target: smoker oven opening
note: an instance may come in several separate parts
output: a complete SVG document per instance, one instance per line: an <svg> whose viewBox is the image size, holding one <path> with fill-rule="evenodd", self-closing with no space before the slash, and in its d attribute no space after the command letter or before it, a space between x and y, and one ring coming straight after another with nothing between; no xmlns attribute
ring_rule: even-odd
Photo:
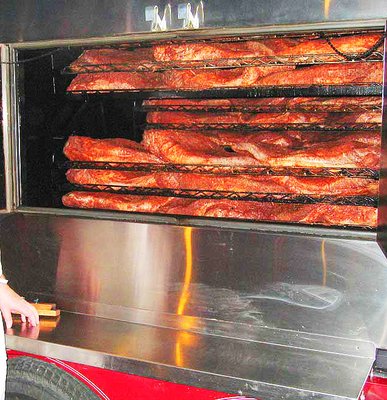
<svg viewBox="0 0 387 400"><path fill-rule="evenodd" d="M291 78L329 64L332 70L342 63L350 69L355 61L359 67L381 65L381 41L375 49L348 57L334 51L336 41L327 40L332 50L329 54L292 56L279 56L218 58L204 63L200 60L178 60L159 63L152 60L135 60L131 63L107 64L106 59L100 64L93 62L84 66L73 62L85 56L83 48L59 48L52 50L19 50L18 83L22 177L22 205L30 207L52 207L63 208L62 196L71 190L96 192L126 196L130 195L146 202L150 196L161 198L176 198L178 202L188 201L192 209L193 199L215 203L212 217L223 217L216 209L219 199L232 208L236 204L274 204L272 213L275 220L276 204L287 204L292 213L299 205L313 206L324 205L327 214L330 207L349 207L340 211L343 219L351 208L357 212L362 206L365 213L376 209L378 168L367 165L360 168L325 168L324 164L309 169L301 166L263 165L208 165L204 163L170 162L157 155L159 162L129 163L122 165L86 161L70 165L72 169L105 174L104 170L113 171L115 177L122 177L125 171L145 172L164 178L162 187L129 187L103 182L70 186L66 179L66 169L69 165L63 153L63 148L70 135L88 137L94 139L123 138L142 143L144 131L177 132L182 136L195 138L194 132L200 132L202 137L221 136L228 132L246 136L264 132L279 136L297 131L300 138L313 137L324 147L324 140L338 133L347 137L349 143L358 132L362 142L354 151L362 151L365 143L380 134L380 121L375 122L367 113L381 114L381 85L369 82L359 75L358 82L345 81L327 85L296 85ZM366 180L373 189L369 192L358 188L349 194L337 192L311 193L307 185L303 192L297 188L290 193L267 189L261 193L256 185L250 190L246 180L257 181L257 177L282 184L286 179L301 185L311 178L315 187L318 179L347 179L353 189L357 178L362 186ZM142 82L139 90L101 90L97 87L88 93L83 87L85 81L105 73L115 76L129 74ZM238 87L239 71L249 73L256 72L263 61L272 69L268 77L291 70L290 83L284 86L280 78L275 84ZM290 114L288 127L281 126L274 120L255 122L261 113ZM218 81L226 77L234 86L209 87L205 79L209 70ZM219 143L227 157L247 154L246 147L242 150L227 143ZM202 190L193 186L196 178L209 181L211 176L221 187ZM233 179L245 179L245 189L235 193L227 180L231 175ZM191 88L177 86L187 78L187 73L198 77ZM309 40L320 40L313 35L312 38L286 39L307 47ZM285 108L282 97L300 102L293 109ZM156 82L169 74L170 86L157 87ZM258 109L251 96L269 100ZM132 53L148 54L152 47L148 44ZM128 49L107 48L113 56ZM299 220L286 222L314 223L300 215ZM149 87L143 85L144 75L153 80ZM363 113L363 121L353 121L354 116ZM290 150L301 151L299 141ZM334 100L346 98L354 100L346 103ZM347 225L336 220L327 225ZM241 49L232 41L236 55ZM298 115L302 119L292 121L292 115ZM321 115L327 115L325 122L321 123ZM177 202L175 210L181 209L181 204ZM166 98L159 101L146 98ZM172 182L170 176L181 180ZM163 51L170 50L167 43ZM67 92L70 86L74 94ZM264 141L263 148L269 147ZM205 99L215 99L212 103ZM311 98L310 102L301 100ZM235 99L227 103L228 98Z"/></svg>
<svg viewBox="0 0 387 400"><path fill-rule="evenodd" d="M90 136L94 138L125 137L136 140L140 139L139 127L145 123L143 114L134 112L136 101L132 99L97 98L79 99L73 100L66 95L66 88L71 81L72 77L68 75L63 75L59 72L78 56L83 51L79 49L58 49L54 56L45 56L51 52L46 50L18 51L19 60L42 56L32 62L26 62L18 68L19 85L20 129L22 173L22 205L32 207L63 207L61 199L66 181L65 176L65 169L60 166L64 163L63 147L68 137L73 134Z"/></svg>

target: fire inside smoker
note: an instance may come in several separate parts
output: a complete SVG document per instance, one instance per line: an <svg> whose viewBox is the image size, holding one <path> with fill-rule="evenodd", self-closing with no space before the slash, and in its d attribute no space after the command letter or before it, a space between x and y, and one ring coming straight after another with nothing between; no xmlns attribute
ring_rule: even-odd
<svg viewBox="0 0 387 400"><path fill-rule="evenodd" d="M381 125L381 98L373 96L356 97L330 97L185 99L171 98L145 100L141 106L147 113L147 125L140 143L127 139L97 139L71 135L63 151L70 161L97 162L116 162L185 165L220 166L216 173L196 173L185 170L172 172L154 169L142 171L74 167L67 171L67 179L79 189L63 196L63 204L72 207L119 210L124 211L314 224L375 227L377 219L378 173L380 167ZM86 50L68 69L77 74L68 88L68 92L116 90L173 90L190 91L212 89L275 87L280 90L284 86L300 87L320 85L328 89L337 85L382 85L382 35L378 33L340 34L330 39L315 37L258 39L227 43L217 42L157 44L147 48ZM285 173L293 168L375 170L375 177L357 173L347 176L341 174L309 176ZM260 175L245 173L220 172L221 166L284 168L282 176ZM314 56L316 61L309 65Z"/></svg>

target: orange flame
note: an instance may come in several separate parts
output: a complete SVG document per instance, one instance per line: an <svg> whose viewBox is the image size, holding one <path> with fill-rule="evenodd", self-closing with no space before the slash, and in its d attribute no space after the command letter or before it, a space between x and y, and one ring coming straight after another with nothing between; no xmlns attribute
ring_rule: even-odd
<svg viewBox="0 0 387 400"><path fill-rule="evenodd" d="M332 0L324 0L324 15L326 19L329 18L330 9L331 1Z"/></svg>
<svg viewBox="0 0 387 400"><path fill-rule="evenodd" d="M180 298L178 307L177 312L178 315L183 315L185 307L189 297L189 287L191 282L192 274L192 228L187 226L184 230L184 235L186 254L186 268L185 273L184 284Z"/></svg>
<svg viewBox="0 0 387 400"><path fill-rule="evenodd" d="M177 315L183 316L184 314L185 307L189 297L189 287L191 282L192 276L192 228L187 226L184 230L184 236L186 255L186 261L184 283L182 291L180 297L177 311ZM189 345L191 336L186 332L179 332L177 336L177 341L175 347L175 361L177 366L184 366L183 349L183 345ZM183 329L189 329L191 325L189 317L183 319Z"/></svg>

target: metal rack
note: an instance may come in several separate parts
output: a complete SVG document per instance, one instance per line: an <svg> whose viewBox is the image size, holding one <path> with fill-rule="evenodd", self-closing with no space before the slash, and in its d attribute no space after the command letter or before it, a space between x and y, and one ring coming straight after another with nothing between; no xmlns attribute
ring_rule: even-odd
<svg viewBox="0 0 387 400"><path fill-rule="evenodd" d="M369 104L363 103L363 104L339 105L331 104L327 105L321 104L312 104L304 103L289 107L286 104L282 105L272 105L268 104L256 105L216 105L194 104L176 104L170 105L166 104L150 105L143 105L137 108L136 111L149 112L156 111L171 112L203 112L220 113L229 112L252 113L273 113L296 112L312 113L319 112L342 113L354 113L367 111L376 112L382 112L382 105Z"/></svg>
<svg viewBox="0 0 387 400"><path fill-rule="evenodd" d="M110 98L131 98L139 100L153 98L186 98L190 99L284 97L332 97L355 96L381 96L383 85L371 82L367 83L346 85L310 85L290 86L286 85L247 87L227 87L201 90L193 89L150 88L132 89L67 91L68 96L90 100L106 95ZM335 49L329 38L321 34L316 37L325 38L333 51L329 54L312 54L292 56L267 56L213 60L158 62L153 60L144 62L108 64L79 64L62 70L63 74L80 74L130 72L161 72L169 70L202 69L225 69L287 65L307 65L327 63L348 63L353 61L368 62L381 62L384 54L378 50L380 40L370 49L362 54L344 54ZM91 191L144 196L161 196L197 199L224 199L238 201L302 204L326 204L377 207L378 201L376 197L368 196L352 196L279 193L239 192L216 190L208 190L137 187L117 185L92 184L84 185L72 184L67 186L72 190ZM276 176L323 177L335 177L379 179L379 171L368 169L338 168L274 168L267 166L238 166L171 164L100 162L89 162L75 161L64 164L65 168L84 169L109 169L123 171L196 173L226 175L243 174ZM276 123L253 124L229 123L161 123L147 124L146 128L184 130L235 130L249 132L264 130L354 131L359 130L375 131L381 128L381 123L350 123L334 122L327 126L323 123L280 124ZM173 106L155 106L136 107L136 111L175 111L230 112L234 111L251 112L276 112L291 111L282 106L225 107L177 105ZM306 112L344 112L381 111L381 105L357 104L346 107L313 105L304 104L291 110ZM247 38L234 40L252 40Z"/></svg>
<svg viewBox="0 0 387 400"><path fill-rule="evenodd" d="M244 124L234 123L165 123L148 123L146 126L147 129L182 130L197 130L204 131L219 130L245 132L266 131L264 130L277 131L295 130L302 131L361 131L359 130L371 131L380 130L382 124L376 123L335 123L328 126L323 123L319 124L313 123L293 123L289 124L283 123Z"/></svg>
<svg viewBox="0 0 387 400"><path fill-rule="evenodd" d="M383 53L380 51L376 51L359 58L359 54L348 54L345 59L342 55L336 53L274 56L267 56L210 60L174 61L152 61L134 62L99 64L85 64L79 63L72 67L71 65L66 67L62 70L62 74L85 74L107 72L162 72L171 70L222 69L230 69L250 67L281 66L288 66L326 64L348 63L354 60L362 62L372 62L383 61Z"/></svg>
<svg viewBox="0 0 387 400"><path fill-rule="evenodd" d="M178 70L191 69L211 69L234 68L261 66L298 65L309 65L325 63L343 63L355 61L361 61L365 62L374 61L383 61L383 52L379 50L383 43L384 35L381 31L375 31L381 34L380 39L369 49L360 54L356 53L343 53L332 43L331 39L347 35L352 33L339 33L327 34L323 32L319 32L312 34L300 34L274 35L270 38L276 37L295 38L317 38L324 39L332 50L332 53L322 54L284 55L279 56L273 55L267 55L255 57L231 58L212 60L204 60L174 61L162 62L154 60L139 61L120 63L94 64L80 63L73 68L71 66L65 67L62 71L63 74L77 74L107 72L157 72L178 69ZM124 50L134 50L139 48L150 47L156 44L173 45L176 43L191 43L193 40L189 38L178 42L172 40L161 42L146 42L145 47L143 42L103 46L99 48L110 48ZM270 36L265 35L258 36L238 36L222 38L217 38L216 43L230 43L262 40ZM206 38L200 39L196 38L194 42L206 43L210 40ZM212 39L210 43L215 43Z"/></svg>
<svg viewBox="0 0 387 400"><path fill-rule="evenodd" d="M258 176L285 176L308 177L334 177L359 178L379 180L379 171L367 168L309 168L289 167L249 166L212 165L176 164L171 164L114 162L67 161L59 167L69 169L88 169L111 170L126 171L149 172L163 172L186 173L229 175L235 175L246 174Z"/></svg>
<svg viewBox="0 0 387 400"><path fill-rule="evenodd" d="M72 184L70 189L75 190L105 192L117 194L122 194L148 196L176 197L198 199L224 199L238 201L249 201L279 203L304 204L321 204L344 205L377 207L378 201L376 197L366 196L343 196L323 195L301 194L277 193L243 192L208 190L179 189L159 188L135 187L112 185L104 185L92 184L80 185Z"/></svg>
<svg viewBox="0 0 387 400"><path fill-rule="evenodd" d="M272 97L323 97L382 96L383 85L378 83L363 83L365 84L347 85L329 85L289 86L285 85L269 86L263 86L248 88L243 88L229 87L200 90L190 89L179 89L173 90L160 88L160 89L151 88L137 89L85 90L67 91L68 95L80 99L85 99L90 100L94 97L103 96L108 96L114 98L129 98L138 99L161 98L188 98L193 99L210 98L249 98Z"/></svg>
<svg viewBox="0 0 387 400"><path fill-rule="evenodd" d="M135 41L123 43L105 43L100 45L82 46L84 50L91 48L105 49L107 48L127 50L134 50L140 48L148 48L160 44L169 45L185 43L212 43L215 41L218 43L230 43L250 41L255 41L276 38L299 39L323 39L328 40L341 37L351 36L355 34L365 34L369 33L380 34L381 40L384 36L384 31L378 27L373 29L348 29L340 31L335 31L329 32L325 31L303 32L302 31L281 33L283 32L232 35L222 36L217 36L215 40L212 36L204 37L200 36L196 37L184 37L152 40L148 37L146 41Z"/></svg>

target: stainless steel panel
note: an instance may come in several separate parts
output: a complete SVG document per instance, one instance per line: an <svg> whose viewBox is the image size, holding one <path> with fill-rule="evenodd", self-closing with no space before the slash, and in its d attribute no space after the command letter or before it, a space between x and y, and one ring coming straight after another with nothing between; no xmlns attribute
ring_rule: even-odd
<svg viewBox="0 0 387 400"><path fill-rule="evenodd" d="M308 350L298 347L261 341L232 339L212 334L197 334L181 329L165 329L158 327L117 321L71 313L63 313L56 328L45 327L43 320L41 327L27 329L17 325L7 333L7 347L47 356L150 377L238 394L256 396L262 399L356 399L373 362L373 346L363 347L363 354L348 355L338 351L337 341L333 338L325 338L325 344L320 351Z"/></svg>
<svg viewBox="0 0 387 400"><path fill-rule="evenodd" d="M212 228L195 228L54 216L44 216L16 214L3 219L0 228L4 268L16 288L30 298L54 298L63 309L114 318L131 320L131 310L147 310L158 314L185 315L203 320L222 321L250 326L290 330L370 341L379 347L387 345L387 340L383 321L387 321L387 260L375 241L341 239Z"/></svg>
<svg viewBox="0 0 387 400"><path fill-rule="evenodd" d="M41 326L39 330L18 330L9 333L8 345L13 348L139 374L226 391L273 398L295 398L295 389L299 398L356 398L374 360L375 347L387 346L385 323L387 319L387 260L375 241L208 227L189 227L110 220L16 213L4 218L0 225L0 236L4 269L12 285L29 300L54 301L65 313L56 327Z"/></svg>
<svg viewBox="0 0 387 400"><path fill-rule="evenodd" d="M15 86L14 81L15 69L13 64L15 53L10 51L9 46L1 46L1 56L2 64L1 68L2 74L1 78L2 86L2 94L1 98L2 102L2 135L3 139L5 187L5 207L7 212L11 212L16 204L14 187L15 189L18 185L16 184L17 178L15 160L20 159L15 157L15 142L18 138L13 133L17 131L17 120L15 110L17 102L14 96L14 92Z"/></svg>
<svg viewBox="0 0 387 400"><path fill-rule="evenodd" d="M153 21L146 21L146 8L157 6L159 15L163 17L164 9L170 4L172 12L171 23L167 25L167 29L182 30L185 19L179 19L179 5L190 3L194 14L199 1L163 0L73 0L69 1L35 0L15 0L0 3L0 42L16 42L116 35L139 32L150 32ZM387 8L384 0L295 0L291 2L284 0L241 0L237 2L230 0L204 0L204 22L200 24L200 28L247 28L251 27L334 22L344 23L351 20L349 26L361 26L368 20L380 25L380 20L387 17Z"/></svg>

